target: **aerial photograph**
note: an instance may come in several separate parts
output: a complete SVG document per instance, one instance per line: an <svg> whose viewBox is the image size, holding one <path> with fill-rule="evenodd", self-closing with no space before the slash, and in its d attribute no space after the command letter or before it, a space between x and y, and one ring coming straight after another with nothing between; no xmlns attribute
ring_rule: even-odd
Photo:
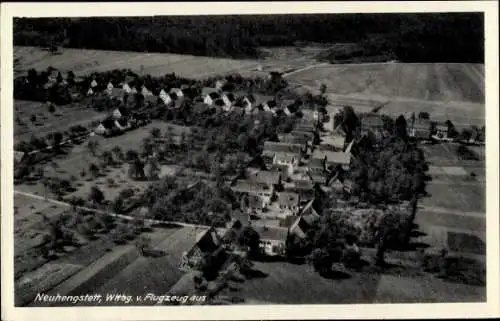
<svg viewBox="0 0 500 321"><path fill-rule="evenodd" d="M13 96L14 156L14 298L16 307L130 306L421 303L486 302L486 227L484 14L463 12L459 13L400 13L151 16L145 17L14 18L14 87Z"/></svg>

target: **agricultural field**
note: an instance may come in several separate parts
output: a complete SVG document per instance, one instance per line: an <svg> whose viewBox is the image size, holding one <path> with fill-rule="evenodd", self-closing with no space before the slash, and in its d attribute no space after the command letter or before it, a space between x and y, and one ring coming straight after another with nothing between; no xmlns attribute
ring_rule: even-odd
<svg viewBox="0 0 500 321"><path fill-rule="evenodd" d="M43 137L50 133L57 132L62 132L73 126L78 125L87 126L90 122L104 119L105 115L83 105L76 103L64 106L55 106L55 113L50 113L46 104L44 103L29 101L14 100L14 116L20 120L14 122L14 142L29 140L32 135L39 137ZM30 118L34 115L36 119L35 122Z"/></svg>
<svg viewBox="0 0 500 321"><path fill-rule="evenodd" d="M479 103L484 103L484 76L481 71L481 66L472 64L414 64L392 63L374 63L370 64L336 65L315 67L294 74L288 77L289 81L316 88L324 83L331 93L344 95L357 94L391 97L401 97L434 101L465 101Z"/></svg>
<svg viewBox="0 0 500 321"><path fill-rule="evenodd" d="M83 75L95 72L129 68L136 72L153 76L162 76L168 73L174 73L179 76L196 79L200 79L224 74L237 73L248 75L253 74L267 76L266 71L277 69L286 71L305 67L314 61L311 57L304 59L303 55L293 55L284 60L278 60L274 58L268 58L260 60L253 60L218 58L175 54L128 52L75 49L64 49L60 55L52 55L48 52L35 47L14 47L14 55L21 58L19 69L25 72L30 69L43 70L50 66L63 71L71 70L77 75ZM303 51L312 51L313 56L316 49L307 49Z"/></svg>

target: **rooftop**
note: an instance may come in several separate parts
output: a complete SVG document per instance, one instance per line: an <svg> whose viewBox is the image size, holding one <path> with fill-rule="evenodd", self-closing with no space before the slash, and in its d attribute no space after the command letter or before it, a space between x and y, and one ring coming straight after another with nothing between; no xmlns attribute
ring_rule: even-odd
<svg viewBox="0 0 500 321"><path fill-rule="evenodd" d="M269 192L271 191L268 185L269 184L263 183L254 182L247 180L239 180L230 188L233 190L239 192L258 193L265 192Z"/></svg>
<svg viewBox="0 0 500 321"><path fill-rule="evenodd" d="M260 236L261 240L278 240L285 241L288 237L288 230L287 228L279 227L269 227L257 226L253 226L253 228Z"/></svg>
<svg viewBox="0 0 500 321"><path fill-rule="evenodd" d="M277 184L281 176L280 172L276 171L251 171L249 170L248 169L246 179L247 177L247 181L258 183L275 184Z"/></svg>
<svg viewBox="0 0 500 321"><path fill-rule="evenodd" d="M278 198L278 202L280 205L284 205L291 206L298 205L299 199L299 194L292 192L280 192Z"/></svg>
<svg viewBox="0 0 500 321"><path fill-rule="evenodd" d="M301 144L297 144L282 142L276 142L266 141L264 144L264 150L274 151L278 152L282 152L295 153L300 154L302 150L303 146Z"/></svg>
<svg viewBox="0 0 500 321"><path fill-rule="evenodd" d="M364 127L383 127L383 121L380 115L378 114L366 114L362 116L361 121L361 126Z"/></svg>
<svg viewBox="0 0 500 321"><path fill-rule="evenodd" d="M327 158L327 163L344 164L349 164L351 159L351 157L349 153L341 152L337 152L321 150L315 150L312 155L312 159L322 159Z"/></svg>

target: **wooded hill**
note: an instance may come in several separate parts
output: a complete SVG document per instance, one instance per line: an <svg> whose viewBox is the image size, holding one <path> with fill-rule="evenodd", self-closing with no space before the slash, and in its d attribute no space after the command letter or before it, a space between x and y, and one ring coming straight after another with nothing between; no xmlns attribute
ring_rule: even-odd
<svg viewBox="0 0 500 321"><path fill-rule="evenodd" d="M98 18L14 18L14 45L46 46L55 43L64 47L94 49L147 52L166 52L210 56L232 57L239 58L260 56L259 47L266 46L288 46L299 42L312 43L357 43L358 47L343 52L344 56L381 56L406 62L455 62L484 63L484 25L483 15L479 13L427 13L423 14L346 14L292 15L210 16ZM336 52L321 58L334 61L340 53Z"/></svg>

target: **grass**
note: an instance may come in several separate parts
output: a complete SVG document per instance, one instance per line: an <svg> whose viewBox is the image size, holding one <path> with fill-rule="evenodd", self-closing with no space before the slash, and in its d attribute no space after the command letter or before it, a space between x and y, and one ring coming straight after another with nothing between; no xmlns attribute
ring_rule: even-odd
<svg viewBox="0 0 500 321"><path fill-rule="evenodd" d="M32 134L38 137L43 137L50 133L58 131L63 132L72 126L79 125L87 126L92 121L102 119L105 115L78 103L74 103L69 105L56 107L57 113L50 113L47 107L44 103L28 101L14 100L14 112L16 117L19 117L24 126L21 126L14 121L14 137L15 141L29 140ZM36 123L31 122L30 118L32 114L37 114L37 119Z"/></svg>
<svg viewBox="0 0 500 321"><path fill-rule="evenodd" d="M468 211L485 212L486 209L485 204L485 190L484 185L480 184L474 185L470 184L466 185L455 184L452 180L449 184L441 184L430 182L428 184L426 189L430 196L422 199L420 204L431 207L449 208L451 213L453 210L470 212Z"/></svg>
<svg viewBox="0 0 500 321"><path fill-rule="evenodd" d="M317 273L313 271L311 267L307 265L295 265L284 262L256 262L254 268L262 272L268 276L248 280L243 283L241 293L235 293L243 297L247 300L252 300L263 301L270 304L331 304L354 303L371 303L376 292L379 275L369 274L353 273L351 278L340 280L327 279L322 277Z"/></svg>
<svg viewBox="0 0 500 321"><path fill-rule="evenodd" d="M404 278L386 275L380 278L375 298L374 303L431 303L474 302L484 302L486 299L486 288L448 282L432 277L428 277L417 279Z"/></svg>

